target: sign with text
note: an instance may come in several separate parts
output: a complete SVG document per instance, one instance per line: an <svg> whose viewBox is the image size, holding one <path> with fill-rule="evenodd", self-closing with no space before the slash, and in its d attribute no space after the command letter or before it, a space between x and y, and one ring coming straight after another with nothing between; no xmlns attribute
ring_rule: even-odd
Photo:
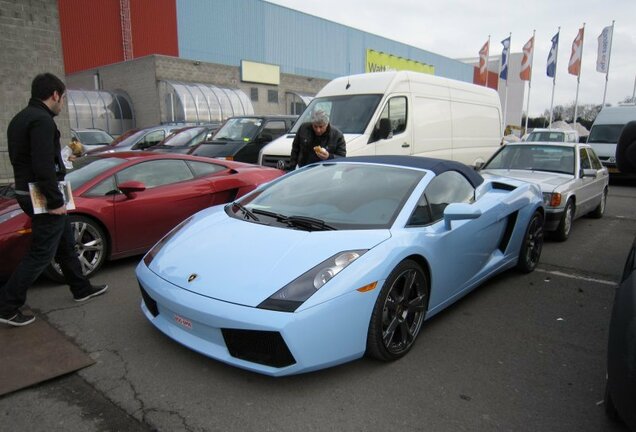
<svg viewBox="0 0 636 432"><path fill-rule="evenodd" d="M366 57L365 72L371 72L394 71L407 70L435 75L435 68L434 66L422 63L412 60L377 51L370 49L366 49Z"/></svg>

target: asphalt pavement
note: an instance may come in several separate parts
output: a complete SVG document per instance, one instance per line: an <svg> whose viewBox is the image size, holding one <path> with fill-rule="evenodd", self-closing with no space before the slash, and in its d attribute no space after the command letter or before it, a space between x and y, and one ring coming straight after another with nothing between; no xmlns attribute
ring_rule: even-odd
<svg viewBox="0 0 636 432"><path fill-rule="evenodd" d="M494 278L425 324L413 350L402 360L387 364L364 358L338 367L303 375L281 378L266 377L228 366L192 352L159 333L140 312L140 294L133 271L140 257L108 263L93 281L110 284L109 293L84 304L73 303L67 288L43 280L29 291L28 303L35 312L89 353L96 363L86 369L0 398L0 431L151 431L428 431L624 431L623 426L611 422L604 416L603 399L608 322L615 288L636 229L636 182L612 183L604 219L581 218L575 221L570 239L563 243L546 241L538 270L525 276L511 271Z"/></svg>

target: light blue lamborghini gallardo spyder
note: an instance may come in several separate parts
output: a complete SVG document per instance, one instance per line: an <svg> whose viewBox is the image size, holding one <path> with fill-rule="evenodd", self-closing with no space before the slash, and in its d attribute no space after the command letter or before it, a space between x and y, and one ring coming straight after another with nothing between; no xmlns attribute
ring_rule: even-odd
<svg viewBox="0 0 636 432"><path fill-rule="evenodd" d="M541 191L536 185L511 179L490 177L486 181L476 172L461 163L409 156L371 156L334 159L305 167L262 186L237 201L201 211L177 226L146 255L136 269L142 295L142 310L151 323L174 340L209 357L256 372L276 376L294 374L329 367L366 355L385 361L397 360L411 349L421 331L423 322L464 296L493 275L514 267L525 273L535 269L542 251L544 211Z"/></svg>

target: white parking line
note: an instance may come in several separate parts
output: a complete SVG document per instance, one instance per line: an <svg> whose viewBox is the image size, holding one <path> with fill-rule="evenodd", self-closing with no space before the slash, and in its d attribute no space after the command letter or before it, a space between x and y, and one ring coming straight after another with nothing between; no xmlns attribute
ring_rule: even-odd
<svg viewBox="0 0 636 432"><path fill-rule="evenodd" d="M563 277L590 282L600 283L605 285L616 286L616 282L586 277L578 275L571 274L565 273L558 271L551 271L539 269L535 269L535 271Z"/></svg>

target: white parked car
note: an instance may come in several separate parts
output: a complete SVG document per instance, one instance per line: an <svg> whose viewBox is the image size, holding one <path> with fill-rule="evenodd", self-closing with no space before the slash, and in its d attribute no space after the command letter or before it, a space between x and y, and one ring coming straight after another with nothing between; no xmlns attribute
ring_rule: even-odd
<svg viewBox="0 0 636 432"><path fill-rule="evenodd" d="M578 133L574 130L558 129L548 129L534 128L528 135L524 137L523 141L534 142L570 142L575 143L579 141Z"/></svg>
<svg viewBox="0 0 636 432"><path fill-rule="evenodd" d="M542 190L546 212L544 231L552 231L557 239L563 241L567 239L570 233L573 220L585 214L598 218L603 217L608 190L609 175L592 148L588 144L578 143L521 142L505 144L479 171L485 176L492 175L509 177L539 184Z"/></svg>

